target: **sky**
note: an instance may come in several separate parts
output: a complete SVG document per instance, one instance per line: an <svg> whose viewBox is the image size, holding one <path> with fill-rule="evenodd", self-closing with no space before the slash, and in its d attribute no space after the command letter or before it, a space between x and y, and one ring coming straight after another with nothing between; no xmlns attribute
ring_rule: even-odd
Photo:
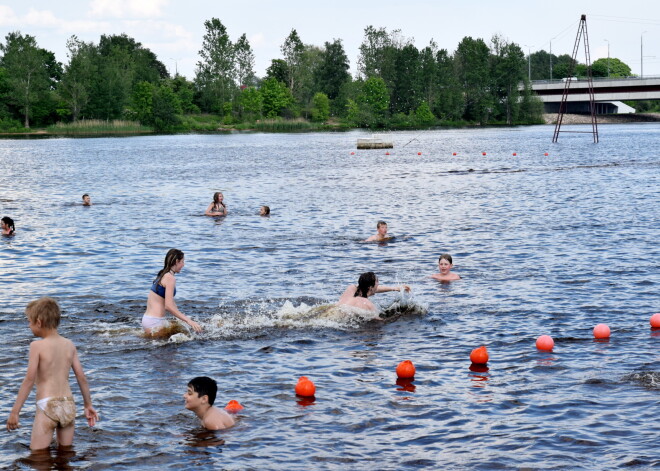
<svg viewBox="0 0 660 471"><path fill-rule="evenodd" d="M402 37L414 39L414 44L421 50L433 39L438 47L453 52L463 37L481 38L488 43L495 34L521 46L525 53L551 49L555 55L572 53L581 15L586 13L591 60L609 57L618 58L630 66L633 73L640 75L642 64L644 76L660 75L660 3L647 0L582 0L543 2L515 0L459 2L455 0L398 1L384 0L337 0L329 2L290 0L242 0L232 2L221 0L22 0L1 0L0 5L0 40L4 43L7 32L16 31L34 36L39 46L55 53L58 61L67 64L66 40L74 34L81 40L98 44L101 35L126 34L154 52L169 70L193 79L205 31L204 22L214 17L221 20L233 42L245 33L255 54L255 72L262 77L273 59L282 58L280 47L293 28L304 43L322 47L325 42L341 39L350 62L352 74L356 75L359 50L367 26L401 31ZM585 53L581 47L577 60L584 63Z"/></svg>

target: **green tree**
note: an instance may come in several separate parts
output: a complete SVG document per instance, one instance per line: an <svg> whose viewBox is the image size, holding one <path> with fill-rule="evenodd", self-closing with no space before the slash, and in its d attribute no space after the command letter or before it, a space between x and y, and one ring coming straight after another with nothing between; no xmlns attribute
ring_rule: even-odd
<svg viewBox="0 0 660 471"><path fill-rule="evenodd" d="M65 67L64 73L62 79L59 83L58 88L59 95L67 104L73 120L76 122L89 102L95 76L97 71L96 60L97 51L93 44L81 41L74 35L67 41L67 45L69 62Z"/></svg>
<svg viewBox="0 0 660 471"><path fill-rule="evenodd" d="M440 120L451 121L456 121L462 119L465 108L465 96L455 71L454 61L446 49L441 49L436 54L436 65L437 63L436 78L437 94L434 101L431 105L432 111Z"/></svg>
<svg viewBox="0 0 660 471"><path fill-rule="evenodd" d="M262 93L254 87L247 87L240 92L239 101L241 116L246 119L252 121L261 116L263 108L263 98Z"/></svg>
<svg viewBox="0 0 660 471"><path fill-rule="evenodd" d="M200 108L204 111L222 112L224 103L230 100L234 86L233 79L235 72L235 50L225 27L219 19L213 18L204 22L206 30L203 40L202 49L198 52L202 59L197 63L195 83L200 99Z"/></svg>
<svg viewBox="0 0 660 471"><path fill-rule="evenodd" d="M419 57L419 88L421 97L429 106L434 103L438 87L436 80L438 71L438 64L436 60L436 56L438 51L437 45L432 39L428 46L421 51Z"/></svg>
<svg viewBox="0 0 660 471"><path fill-rule="evenodd" d="M317 122L322 122L326 121L329 117L330 113L330 103L329 99L327 95L321 92L317 92L313 98L312 119Z"/></svg>
<svg viewBox="0 0 660 471"><path fill-rule="evenodd" d="M254 71L255 57L245 33L236 41L234 48L234 54L236 61L236 77L238 86L243 88L253 84L255 74Z"/></svg>
<svg viewBox="0 0 660 471"><path fill-rule="evenodd" d="M630 67L619 59L615 58L602 58L592 62L592 75L595 77L627 77L631 76L631 71Z"/></svg>
<svg viewBox="0 0 660 471"><path fill-rule="evenodd" d="M325 41L320 63L316 71L316 82L319 88L319 91L327 95L330 100L336 99L339 95L342 85L346 82L350 80L349 67L349 61L340 39L334 39L332 43Z"/></svg>
<svg viewBox="0 0 660 471"><path fill-rule="evenodd" d="M153 123L153 98L156 87L149 82L143 81L135 85L132 97L132 104L131 109L134 113L134 117L143 124L148 125Z"/></svg>
<svg viewBox="0 0 660 471"><path fill-rule="evenodd" d="M576 75L575 67L572 65L573 61L571 57L567 54L563 54L556 58L556 63L553 63L553 78L558 79Z"/></svg>
<svg viewBox="0 0 660 471"><path fill-rule="evenodd" d="M494 101L497 105L499 117L503 117L509 126L518 119L520 104L519 83L527 79L525 55L521 48L517 44L508 42L498 36L492 37L492 44L493 54L491 55L492 65L492 69L491 73L493 85L492 90L494 97Z"/></svg>
<svg viewBox="0 0 660 471"><path fill-rule="evenodd" d="M283 55L284 60L287 66L288 72L288 80L287 85L292 94L295 95L295 89L297 80L300 78L303 56L305 49L303 44L296 30L292 29L289 35L285 40L280 49Z"/></svg>
<svg viewBox="0 0 660 471"><path fill-rule="evenodd" d="M465 115L466 119L484 124L488 122L489 116L492 110L493 100L490 91L491 83L489 53L489 48L482 39L474 39L466 36L459 44L454 55L454 64L459 83L463 86L465 95L466 111Z"/></svg>
<svg viewBox="0 0 660 471"><path fill-rule="evenodd" d="M273 78L267 78L262 84L260 90L262 97L264 115L268 118L273 118L280 115L284 110L293 104L293 97L289 89L284 83L280 82Z"/></svg>
<svg viewBox="0 0 660 471"><path fill-rule="evenodd" d="M285 83L285 84L289 83L289 71L288 66L284 60L280 59L272 59L271 64L266 71L266 78L273 78L280 82Z"/></svg>
<svg viewBox="0 0 660 471"><path fill-rule="evenodd" d="M186 114L195 113L199 113L199 107L194 104L194 85L184 77L178 74L169 81L169 86L177 96L181 107L182 113Z"/></svg>
<svg viewBox="0 0 660 471"><path fill-rule="evenodd" d="M293 93L295 99L303 108L307 108L311 103L315 92L319 90L315 81L316 75L316 71L320 66L322 59L322 51L319 47L310 45L305 45L301 58L300 66L297 80L297 84Z"/></svg>
<svg viewBox="0 0 660 471"><path fill-rule="evenodd" d="M392 78L390 100L390 111L393 113L402 113L407 114L414 111L418 106L423 97L422 95L418 72L420 68L419 52L413 44L408 44L395 51L394 74Z"/></svg>
<svg viewBox="0 0 660 471"><path fill-rule="evenodd" d="M154 88L152 100L152 119L155 129L159 131L170 131L181 123L180 115L182 111L178 97L174 91L164 82L158 87Z"/></svg>
<svg viewBox="0 0 660 471"><path fill-rule="evenodd" d="M363 41L359 47L358 70L360 74L363 78L378 77L382 77L385 59L385 49L391 46L391 41L390 36L385 28L381 28L377 29L370 25L365 28Z"/></svg>
<svg viewBox="0 0 660 471"><path fill-rule="evenodd" d="M0 64L6 71L6 83L9 89L8 97L10 102L18 106L24 119L24 127L29 128L32 108L48 91L51 87L50 74L47 62L49 57L46 51L38 47L35 38L29 35L23 35L17 31L6 34L6 44L0 44L0 50L3 54Z"/></svg>
<svg viewBox="0 0 660 471"><path fill-rule="evenodd" d="M415 111L415 121L417 125L426 126L434 124L436 120L435 116L433 115L427 102L423 101L418 107Z"/></svg>
<svg viewBox="0 0 660 471"><path fill-rule="evenodd" d="M380 127L385 125L388 117L390 105L389 93L384 80L379 77L371 77L364 82L362 86L362 91L358 99L358 103L374 118L369 125Z"/></svg>

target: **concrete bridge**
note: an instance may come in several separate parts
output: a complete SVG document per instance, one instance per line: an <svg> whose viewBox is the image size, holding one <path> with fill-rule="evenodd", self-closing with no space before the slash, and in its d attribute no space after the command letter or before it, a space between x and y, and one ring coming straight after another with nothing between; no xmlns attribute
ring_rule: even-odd
<svg viewBox="0 0 660 471"><path fill-rule="evenodd" d="M593 78L593 85L594 97L596 104L596 113L601 114L606 114L628 112L635 112L631 109L626 111L627 106L620 100L660 100L660 75L641 78L636 77L616 78ZM558 112L567 79L532 81L532 89L544 103L545 112L554 113ZM567 113L589 113L589 103L588 80L573 78L568 89L567 100Z"/></svg>

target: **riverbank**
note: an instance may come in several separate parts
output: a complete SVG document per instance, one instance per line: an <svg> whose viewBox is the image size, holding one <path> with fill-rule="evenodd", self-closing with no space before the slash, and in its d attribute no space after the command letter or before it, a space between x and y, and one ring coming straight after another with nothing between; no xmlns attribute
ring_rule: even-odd
<svg viewBox="0 0 660 471"><path fill-rule="evenodd" d="M660 122L660 113L632 113L630 114L597 115L597 122L600 124L622 124L629 123L652 122ZM580 114L564 114L562 124L591 124L591 119L590 115ZM546 124L556 124L557 117L557 113L545 113L543 117Z"/></svg>

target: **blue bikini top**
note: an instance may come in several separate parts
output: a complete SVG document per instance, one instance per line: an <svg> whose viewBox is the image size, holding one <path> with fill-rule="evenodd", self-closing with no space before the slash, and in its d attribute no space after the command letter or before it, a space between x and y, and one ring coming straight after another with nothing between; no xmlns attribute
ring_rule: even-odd
<svg viewBox="0 0 660 471"><path fill-rule="evenodd" d="M152 284L151 291L152 291L158 295L163 298L165 298L165 294L166 290L165 287L155 282ZM176 289L175 287L173 296L177 295L176 294Z"/></svg>

